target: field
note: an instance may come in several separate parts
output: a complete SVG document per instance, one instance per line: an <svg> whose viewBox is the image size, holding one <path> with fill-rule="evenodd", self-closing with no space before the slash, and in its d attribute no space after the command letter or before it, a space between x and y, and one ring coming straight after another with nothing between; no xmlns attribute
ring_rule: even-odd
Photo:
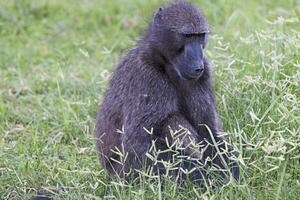
<svg viewBox="0 0 300 200"><path fill-rule="evenodd" d="M122 54L129 48L133 47L157 8L162 4L159 0L114 1L96 0L0 0L0 199L28 199L38 191L53 191L57 193L56 199L249 199L299 199L300 193L300 2L295 0L280 0L276 1L260 0L244 1L234 0L192 1L202 9L211 25L212 32L208 48L205 53L214 67L214 84L219 112L225 129L234 145L240 153L241 177L240 182L231 182L220 188L208 190L189 184L181 189L171 180L166 180L165 189L161 190L156 180L146 180L136 184L124 184L117 179L110 181L107 173L102 169L95 151L93 136L96 111L107 85L110 75Z"/></svg>

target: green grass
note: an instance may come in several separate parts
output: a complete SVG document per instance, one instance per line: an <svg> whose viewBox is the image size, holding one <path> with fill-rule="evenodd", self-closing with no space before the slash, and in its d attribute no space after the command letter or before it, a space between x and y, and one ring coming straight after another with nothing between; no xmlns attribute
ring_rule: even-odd
<svg viewBox="0 0 300 200"><path fill-rule="evenodd" d="M61 199L264 199L298 199L300 194L300 5L297 0L259 1L219 0L209 1L201 0L193 2L201 7L207 16L212 28L212 32L209 47L206 53L214 67L214 80L218 107L225 129L229 134L232 142L240 152L240 163L242 167L241 180L237 183L231 183L221 188L204 191L192 184L180 189L171 181L166 180L164 190L160 191L156 180L146 180L138 184L125 185L116 179L112 183L99 163L94 146L93 135L96 110L107 85L107 79L122 53L134 45L138 37L142 33L156 8L162 3L158 0L114 1L80 0L1 0L0 7L0 199L27 199L38 190L48 190L65 189L56 198Z"/></svg>

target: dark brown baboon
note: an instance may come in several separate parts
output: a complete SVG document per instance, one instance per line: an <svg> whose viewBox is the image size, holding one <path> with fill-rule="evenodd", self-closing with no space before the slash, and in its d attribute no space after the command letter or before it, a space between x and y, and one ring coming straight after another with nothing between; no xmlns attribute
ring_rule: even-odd
<svg viewBox="0 0 300 200"><path fill-rule="evenodd" d="M120 63L112 77L101 106L97 114L96 125L96 143L103 165L110 173L119 175L132 169L140 169L146 162L146 153L150 148L152 141L156 141L156 148L163 150L167 147L165 138L169 138L170 130L176 130L184 126L189 132L189 137L179 137L184 147L182 154L196 158L191 162L182 163L181 167L189 169L196 167L196 162L202 162L205 170L214 165L223 169L229 166L232 175L235 179L239 179L239 168L236 162L230 163L227 154L223 156L217 155L218 149L211 143L217 143L220 149L225 150L229 154L234 154L231 148L227 146L225 139L216 133L222 131L217 112L212 88L211 69L207 60L203 55L203 51L207 43L209 28L206 20L201 11L188 3L178 2L158 9L146 34L134 49L130 50ZM207 177L204 170L196 170L188 176L191 180L199 183ZM200 156L202 148L195 149L188 146L191 140L204 144L205 149ZM123 164L120 164L122 159L118 151L125 152L127 156ZM164 166L156 166L159 173L164 173ZM162 155L159 159L169 160L169 155ZM153 130L151 135L144 129Z"/></svg>

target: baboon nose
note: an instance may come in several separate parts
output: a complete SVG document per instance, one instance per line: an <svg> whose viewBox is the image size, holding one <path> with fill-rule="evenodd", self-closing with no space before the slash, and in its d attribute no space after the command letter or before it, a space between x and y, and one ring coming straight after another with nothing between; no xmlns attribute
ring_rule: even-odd
<svg viewBox="0 0 300 200"><path fill-rule="evenodd" d="M200 67L198 68L196 68L195 71L197 74L201 74L204 70L204 68Z"/></svg>

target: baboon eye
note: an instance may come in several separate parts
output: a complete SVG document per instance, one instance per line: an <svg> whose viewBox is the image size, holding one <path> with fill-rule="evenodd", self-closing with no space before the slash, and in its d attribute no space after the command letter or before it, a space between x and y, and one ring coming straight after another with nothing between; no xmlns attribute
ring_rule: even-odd
<svg viewBox="0 0 300 200"><path fill-rule="evenodd" d="M184 49L184 46L181 46L177 51L178 53L182 53Z"/></svg>
<svg viewBox="0 0 300 200"><path fill-rule="evenodd" d="M194 34L184 34L184 37L189 38L190 38L196 35Z"/></svg>
<svg viewBox="0 0 300 200"><path fill-rule="evenodd" d="M196 37L201 38L205 38L205 34L207 33L191 33L189 34L183 34L185 38L189 38Z"/></svg>
<svg viewBox="0 0 300 200"><path fill-rule="evenodd" d="M199 37L204 40L205 38L206 33L201 33L200 32Z"/></svg>

